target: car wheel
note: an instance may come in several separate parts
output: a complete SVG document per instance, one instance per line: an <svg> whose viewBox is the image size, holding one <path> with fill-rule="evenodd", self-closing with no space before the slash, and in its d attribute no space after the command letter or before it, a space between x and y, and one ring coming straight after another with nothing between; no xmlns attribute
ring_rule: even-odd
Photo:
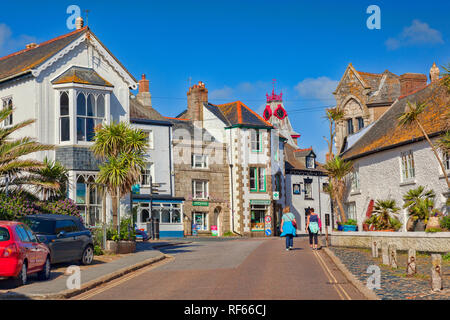
<svg viewBox="0 0 450 320"><path fill-rule="evenodd" d="M17 286L21 286L26 284L28 279L27 276L27 266L25 262L25 260L22 266L21 270L19 274L15 280L16 280L16 284Z"/></svg>
<svg viewBox="0 0 450 320"><path fill-rule="evenodd" d="M38 273L38 279L41 280L46 280L50 279L51 273L51 265L49 257L47 255L46 261L43 267L43 270Z"/></svg>
<svg viewBox="0 0 450 320"><path fill-rule="evenodd" d="M81 263L84 265L88 265L92 263L94 256L94 251L92 246L90 245L88 245L84 250L82 256Z"/></svg>

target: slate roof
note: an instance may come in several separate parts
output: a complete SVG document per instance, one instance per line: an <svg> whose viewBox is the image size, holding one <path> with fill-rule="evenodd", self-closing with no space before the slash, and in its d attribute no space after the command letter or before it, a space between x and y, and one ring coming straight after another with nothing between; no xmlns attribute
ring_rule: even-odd
<svg viewBox="0 0 450 320"><path fill-rule="evenodd" d="M437 81L406 96L400 98L369 128L367 132L363 135L347 150L341 155L347 159L359 158L366 155L384 150L393 148L399 145L415 142L424 138L419 128L414 124L407 126L398 126L398 118L406 109L408 101L412 103L426 103L427 105L423 113L419 116L419 120L429 136L437 135L445 131L449 124L446 116L450 107L450 95L447 89L441 85L441 81Z"/></svg>
<svg viewBox="0 0 450 320"><path fill-rule="evenodd" d="M85 27L42 43L33 48L25 49L1 58L0 59L0 82L10 77L31 71L31 69L38 67L48 59L68 45L88 30L89 28Z"/></svg>
<svg viewBox="0 0 450 320"><path fill-rule="evenodd" d="M285 144L285 170L287 171L292 170L296 170L307 171L325 174L325 171L322 164L316 161L315 162L316 165L315 168L306 168L306 164L299 159L301 157L305 157L313 152L312 147L307 149L298 149L288 144Z"/></svg>
<svg viewBox="0 0 450 320"><path fill-rule="evenodd" d="M164 117L157 111L152 107L145 106L140 103L135 96L134 98L130 97L130 98L130 119L138 119L153 120L166 122L170 122L169 120Z"/></svg>
<svg viewBox="0 0 450 320"><path fill-rule="evenodd" d="M102 86L113 87L113 85L100 76L94 69L76 66L72 66L66 71L52 81L52 85L53 84L75 83Z"/></svg>
<svg viewBox="0 0 450 320"><path fill-rule="evenodd" d="M380 74L357 71L358 73L367 85L370 86L370 90L367 103L368 107L372 104L390 104L396 100L401 94L400 77L387 70Z"/></svg>
<svg viewBox="0 0 450 320"><path fill-rule="evenodd" d="M16 52L0 58L0 82L6 81L7 79L29 73L34 69L38 67L78 38L86 33L95 38L123 69L126 71L133 81L138 82L134 77L123 65L95 35L87 26L82 28L41 43L33 47Z"/></svg>

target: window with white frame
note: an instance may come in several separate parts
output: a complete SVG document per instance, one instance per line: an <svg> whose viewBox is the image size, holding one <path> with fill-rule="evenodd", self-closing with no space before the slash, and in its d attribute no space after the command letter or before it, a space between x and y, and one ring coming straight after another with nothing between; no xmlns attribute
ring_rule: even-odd
<svg viewBox="0 0 450 320"><path fill-rule="evenodd" d="M360 190L360 183L359 172L359 168L355 168L353 172L351 174L351 190L352 192L356 192Z"/></svg>
<svg viewBox="0 0 450 320"><path fill-rule="evenodd" d="M450 170L450 152L443 152L443 161L445 169L448 171Z"/></svg>
<svg viewBox="0 0 450 320"><path fill-rule="evenodd" d="M408 151L406 152L402 152L401 155L401 166L402 182L404 182L411 181L415 176L414 160L412 151Z"/></svg>
<svg viewBox="0 0 450 320"><path fill-rule="evenodd" d="M67 91L61 91L60 94L59 100L60 106L59 105L60 111L59 113L60 117L59 121L60 129L60 141L62 142L66 141L70 141L70 123L69 102L69 96Z"/></svg>
<svg viewBox="0 0 450 320"><path fill-rule="evenodd" d="M141 173L141 186L146 187L148 187L152 185L150 184L155 182L153 181L152 183L152 177L154 177L154 167L153 163L147 162L146 162L143 169Z"/></svg>
<svg viewBox="0 0 450 320"><path fill-rule="evenodd" d="M347 218L349 219L356 220L356 206L355 202L352 202L347 204Z"/></svg>
<svg viewBox="0 0 450 320"><path fill-rule="evenodd" d="M192 180L193 198L196 199L207 199L208 197L208 181L202 180Z"/></svg>
<svg viewBox="0 0 450 320"><path fill-rule="evenodd" d="M95 225L101 222L102 210L102 194L97 184L95 184L95 175L76 174L76 180L75 191L76 199L75 199L77 207L81 214L86 225Z"/></svg>
<svg viewBox="0 0 450 320"><path fill-rule="evenodd" d="M153 135L153 131L151 130L143 130L143 132L145 136L145 141L146 145L149 149L153 149L154 147L153 140L154 142Z"/></svg>
<svg viewBox="0 0 450 320"><path fill-rule="evenodd" d="M315 168L314 157L310 156L307 156L306 159L306 167L309 168Z"/></svg>
<svg viewBox="0 0 450 320"><path fill-rule="evenodd" d="M207 155L192 154L192 168L208 168L208 159Z"/></svg>
<svg viewBox="0 0 450 320"><path fill-rule="evenodd" d="M94 130L96 126L100 125L105 119L105 94L97 94L78 91L76 100L77 128L77 141L93 141L95 134Z"/></svg>
<svg viewBox="0 0 450 320"><path fill-rule="evenodd" d="M251 132L251 151L254 152L261 152L262 150L262 134L261 130L257 129L252 129Z"/></svg>
<svg viewBox="0 0 450 320"><path fill-rule="evenodd" d="M310 179L305 179L304 183L305 185L305 199L312 199L313 197L313 195L312 190L313 192L312 185L312 180Z"/></svg>
<svg viewBox="0 0 450 320"><path fill-rule="evenodd" d="M12 110L13 108L13 104L12 97L2 98L2 104L4 109L6 108ZM4 120L4 124L5 126L9 126L13 124L13 113L11 112L9 116Z"/></svg>

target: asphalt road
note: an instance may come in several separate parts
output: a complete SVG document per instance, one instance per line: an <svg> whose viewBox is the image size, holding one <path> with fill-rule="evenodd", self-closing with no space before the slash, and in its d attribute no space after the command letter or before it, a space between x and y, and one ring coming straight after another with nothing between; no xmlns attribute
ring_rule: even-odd
<svg viewBox="0 0 450 320"><path fill-rule="evenodd" d="M363 295L351 284L322 250L312 251L305 238L295 238L294 249L285 252L284 239L275 238L267 239L250 239L226 241L209 241L188 243L160 250L173 257L89 291L73 298L77 299L102 300L126 299L141 300L257 300L261 299L270 300L338 300L365 299Z"/></svg>

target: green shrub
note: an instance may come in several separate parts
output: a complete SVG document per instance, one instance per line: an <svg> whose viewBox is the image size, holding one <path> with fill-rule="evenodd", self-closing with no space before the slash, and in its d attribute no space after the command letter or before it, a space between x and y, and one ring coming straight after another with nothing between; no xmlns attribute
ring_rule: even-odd
<svg viewBox="0 0 450 320"><path fill-rule="evenodd" d="M443 216L440 220L440 224L441 228L445 229L450 230L450 215L446 215L448 216Z"/></svg>
<svg viewBox="0 0 450 320"><path fill-rule="evenodd" d="M443 230L440 228L429 228L424 231L426 232L433 233L437 232L441 232Z"/></svg>
<svg viewBox="0 0 450 320"><path fill-rule="evenodd" d="M95 245L94 248L94 255L98 255L96 256L102 255L104 254L102 249L101 246L97 245Z"/></svg>
<svg viewBox="0 0 450 320"><path fill-rule="evenodd" d="M229 237L234 236L234 233L230 231L228 231L224 233L223 236L225 237Z"/></svg>
<svg viewBox="0 0 450 320"><path fill-rule="evenodd" d="M444 261L450 261L450 253L447 253L442 256L442 257Z"/></svg>
<svg viewBox="0 0 450 320"><path fill-rule="evenodd" d="M357 225L357 221L352 219L348 219L345 224L346 225Z"/></svg>

